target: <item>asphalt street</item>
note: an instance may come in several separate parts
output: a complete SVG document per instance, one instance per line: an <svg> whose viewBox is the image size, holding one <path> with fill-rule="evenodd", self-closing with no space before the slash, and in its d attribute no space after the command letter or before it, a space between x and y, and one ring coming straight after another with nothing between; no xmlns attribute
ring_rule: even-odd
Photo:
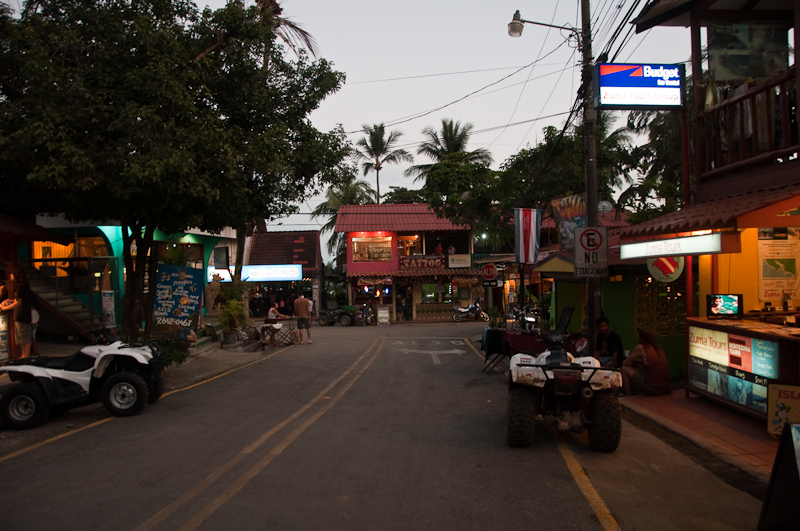
<svg viewBox="0 0 800 531"><path fill-rule="evenodd" d="M500 373L482 374L483 361L470 338L479 334L483 323L444 323L377 327L313 327L314 343L252 353L220 353L216 378L199 377L198 367L210 360L195 360L168 375L171 391L134 418L113 418L100 406L88 406L27 432L0 431L0 488L6 495L0 522L3 530L60 529L178 530L281 529L393 529L481 530L523 527L539 529L689 529L716 530L755 529L761 502L727 485L655 437L625 422L620 449L609 455L590 451L584 434L562 434L539 425L531 448L511 449L505 444L506 384Z"/></svg>

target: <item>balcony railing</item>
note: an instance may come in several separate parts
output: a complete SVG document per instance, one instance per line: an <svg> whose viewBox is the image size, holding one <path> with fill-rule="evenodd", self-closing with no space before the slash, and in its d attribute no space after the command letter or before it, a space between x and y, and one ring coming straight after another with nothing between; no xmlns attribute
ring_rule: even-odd
<svg viewBox="0 0 800 531"><path fill-rule="evenodd" d="M786 74L758 84L715 105L698 114L697 125L701 134L701 143L698 150L700 179L704 180L750 167L766 165L784 160L798 152L798 133L796 116L797 94L795 66L793 65Z"/></svg>

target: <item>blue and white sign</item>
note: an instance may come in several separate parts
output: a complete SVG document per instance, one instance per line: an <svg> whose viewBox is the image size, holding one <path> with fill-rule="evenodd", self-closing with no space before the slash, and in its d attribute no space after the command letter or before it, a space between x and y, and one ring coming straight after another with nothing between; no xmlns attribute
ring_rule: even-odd
<svg viewBox="0 0 800 531"><path fill-rule="evenodd" d="M298 264L286 264L282 265L246 265L242 267L242 280L249 282L290 281L298 281L302 280L302 265ZM212 281L215 274L220 276L219 282L230 282L233 274L235 270L235 266L230 266L229 271L212 267L208 267L207 272L207 278L208 282Z"/></svg>
<svg viewBox="0 0 800 531"><path fill-rule="evenodd" d="M635 110L640 109L667 110L678 109L683 106L684 65L640 64L597 64L593 69L593 92L595 109Z"/></svg>

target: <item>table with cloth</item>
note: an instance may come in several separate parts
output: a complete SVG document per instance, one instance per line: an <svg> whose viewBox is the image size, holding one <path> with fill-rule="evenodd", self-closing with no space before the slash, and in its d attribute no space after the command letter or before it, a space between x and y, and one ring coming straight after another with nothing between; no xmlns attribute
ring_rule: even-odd
<svg viewBox="0 0 800 531"><path fill-rule="evenodd" d="M523 351L541 352L547 349L545 341L536 334L522 331L513 331L502 329L494 329L484 328L482 339L482 346L485 356L485 364L483 371L487 373L497 366L503 359Z"/></svg>

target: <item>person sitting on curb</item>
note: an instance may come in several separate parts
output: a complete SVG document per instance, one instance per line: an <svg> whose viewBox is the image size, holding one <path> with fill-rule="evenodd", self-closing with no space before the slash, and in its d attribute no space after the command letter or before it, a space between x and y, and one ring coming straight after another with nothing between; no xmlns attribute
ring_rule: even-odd
<svg viewBox="0 0 800 531"><path fill-rule="evenodd" d="M603 367L610 368L620 368L623 357L623 348L621 338L618 334L610 329L608 318L601 316L595 320L598 332L596 337L594 357L600 361Z"/></svg>
<svg viewBox="0 0 800 531"><path fill-rule="evenodd" d="M630 356L623 361L622 367L623 387L626 395L631 396L634 390L647 395L658 396L667 394L672 391L671 380L664 351L657 342L654 336L650 331L643 329L638 329L639 343Z"/></svg>

